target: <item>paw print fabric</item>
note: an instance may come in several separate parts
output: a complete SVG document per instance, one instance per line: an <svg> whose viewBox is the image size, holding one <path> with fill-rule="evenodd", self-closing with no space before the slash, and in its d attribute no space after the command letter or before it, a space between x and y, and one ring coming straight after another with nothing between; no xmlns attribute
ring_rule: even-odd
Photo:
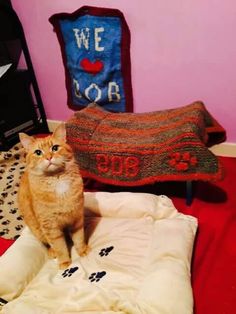
<svg viewBox="0 0 236 314"><path fill-rule="evenodd" d="M97 271L93 272L89 275L88 276L88 280L91 282L98 282L107 274L106 271L102 270L104 271ZM72 276L73 274L79 270L79 267L77 266L73 267L68 268L62 272L61 276L64 278L68 278ZM99 253L100 258L101 257L105 257L109 255L110 253L114 248L114 246L110 246L108 247L102 248Z"/></svg>
<svg viewBox="0 0 236 314"><path fill-rule="evenodd" d="M67 269L62 273L62 277L66 278L64 277L70 277L80 268L76 266L77 267L72 267Z"/></svg>
<svg viewBox="0 0 236 314"><path fill-rule="evenodd" d="M101 251L100 250L99 254L101 257L106 256L110 255L108 254L115 248L112 246L108 246L110 247L102 248Z"/></svg>
<svg viewBox="0 0 236 314"><path fill-rule="evenodd" d="M60 314L73 313L126 313L139 314L143 313L156 314L162 309L166 314L175 309L175 314L192 313L192 296L189 269L196 222L193 217L184 215L177 212L169 198L161 196L157 197L153 196L143 195L145 202L140 204L140 199L137 195L131 201L127 201L129 194L116 195L122 200L123 208L118 200L114 201L109 211L104 208L109 202L109 196L103 191L104 206L100 217L89 215L85 220L85 229L90 251L86 256L79 257L73 246L71 251L72 263L64 270L58 269L57 260L47 258L46 249L37 242L29 230L25 229L14 247L19 245L21 253L28 258L17 259L17 255L14 250L8 252L13 255L3 266L0 258L0 297L8 300L1 289L7 281L2 279L6 273L11 271L12 281L8 283L13 287L15 294L18 287L15 280L27 271L27 278L34 278L23 282L23 289L19 293L19 297L4 305L4 313L24 313L56 313ZM87 203L101 206L101 198L92 193L93 201ZM36 247L31 244L35 243Z"/></svg>
<svg viewBox="0 0 236 314"><path fill-rule="evenodd" d="M17 197L18 187L19 189L20 178L24 171L25 167L25 153L23 148L20 143L12 147L9 151L5 152L0 152L0 237L7 239L15 239L19 237L25 225L21 216L18 210Z"/></svg>
<svg viewBox="0 0 236 314"><path fill-rule="evenodd" d="M63 309L67 310L70 305L70 299L74 311L79 313L87 310L93 304L95 313L102 313L103 310L111 310L117 303L117 298L121 300L125 300L128 293L134 293L137 289L137 283L141 283L146 269L146 260L149 250L147 243L150 239L152 233L147 229L153 222L146 218L141 220L119 219L115 219L95 217L89 217L86 221L86 231L92 226L93 231L89 236L89 245L91 249L87 256L79 257L73 247L71 252L72 258L72 264L66 269L62 271L57 268L57 263L56 259L48 259L38 274L23 293L20 298L21 306L28 306L31 297L33 301L34 310L41 306L45 299L50 300L50 311L57 309L58 313L64 313ZM32 287L32 295L30 292ZM105 308L101 307L105 304Z"/></svg>
<svg viewBox="0 0 236 314"><path fill-rule="evenodd" d="M101 280L106 274L106 271L102 271L100 272L96 272L92 273L89 277L89 280L92 282L96 281L97 282Z"/></svg>

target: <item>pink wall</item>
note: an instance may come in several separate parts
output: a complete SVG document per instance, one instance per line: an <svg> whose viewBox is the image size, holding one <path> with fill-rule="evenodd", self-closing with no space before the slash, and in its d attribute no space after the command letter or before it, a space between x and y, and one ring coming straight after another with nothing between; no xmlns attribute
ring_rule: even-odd
<svg viewBox="0 0 236 314"><path fill-rule="evenodd" d="M50 23L48 19L52 14L62 12L71 12L83 5L90 5L119 8L124 14L131 31L131 45L132 79L134 98L134 112L150 111L181 106L196 100L204 101L208 109L219 122L226 128L229 142L236 142L236 42L235 38L236 22L236 5L235 0L211 0L205 1L173 0L152 0L146 1L128 0L90 0L84 1L72 0L68 1L64 0L51 1L45 0L12 0L13 5L23 25L47 115L48 119L65 120L74 113L66 105L66 96L64 70L58 41Z"/></svg>

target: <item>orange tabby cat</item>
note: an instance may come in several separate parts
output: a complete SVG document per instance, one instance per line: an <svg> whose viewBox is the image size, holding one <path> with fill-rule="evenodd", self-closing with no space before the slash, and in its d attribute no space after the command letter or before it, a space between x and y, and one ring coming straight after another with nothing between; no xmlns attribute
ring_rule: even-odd
<svg viewBox="0 0 236 314"><path fill-rule="evenodd" d="M26 170L22 177L18 195L18 205L26 223L37 238L48 247L49 255L57 257L60 269L67 268L71 260L64 233L66 229L70 234L76 250L80 256L86 254L87 248L84 238L84 206L83 183L80 175L79 168L74 158L72 150L66 142L66 132L64 124L61 124L52 135L45 138L35 138L22 133L19 134L21 142L27 153L26 160Z"/></svg>

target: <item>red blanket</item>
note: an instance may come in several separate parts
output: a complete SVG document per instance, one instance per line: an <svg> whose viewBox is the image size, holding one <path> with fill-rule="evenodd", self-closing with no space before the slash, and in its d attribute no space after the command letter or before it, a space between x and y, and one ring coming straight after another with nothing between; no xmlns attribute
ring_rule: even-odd
<svg viewBox="0 0 236 314"><path fill-rule="evenodd" d="M1 237L0 238L0 257L14 242L14 240L11 240L5 239Z"/></svg>
<svg viewBox="0 0 236 314"><path fill-rule="evenodd" d="M226 175L223 181L213 184L202 182L196 183L195 196L192 207L186 207L183 203L183 199L177 198L173 199L176 207L185 214L189 214L198 218L199 226L195 244L192 266L192 280L195 303L195 314L232 314L236 313L236 246L235 242L236 236L236 188L233 182L236 177L236 158L225 158L221 158L226 171Z"/></svg>

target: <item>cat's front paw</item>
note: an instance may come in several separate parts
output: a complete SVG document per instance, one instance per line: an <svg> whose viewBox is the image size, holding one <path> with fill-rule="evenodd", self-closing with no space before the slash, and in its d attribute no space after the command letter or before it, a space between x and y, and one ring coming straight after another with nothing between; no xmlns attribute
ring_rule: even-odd
<svg viewBox="0 0 236 314"><path fill-rule="evenodd" d="M90 251L90 247L86 244L83 244L82 246L76 249L76 250L78 254L78 255L82 257L87 255Z"/></svg>
<svg viewBox="0 0 236 314"><path fill-rule="evenodd" d="M47 248L48 257L51 259L53 259L57 257L55 252L52 247L48 247L50 248Z"/></svg>
<svg viewBox="0 0 236 314"><path fill-rule="evenodd" d="M71 263L71 260L67 261L61 262L59 264L59 268L60 270L64 270L68 268Z"/></svg>

